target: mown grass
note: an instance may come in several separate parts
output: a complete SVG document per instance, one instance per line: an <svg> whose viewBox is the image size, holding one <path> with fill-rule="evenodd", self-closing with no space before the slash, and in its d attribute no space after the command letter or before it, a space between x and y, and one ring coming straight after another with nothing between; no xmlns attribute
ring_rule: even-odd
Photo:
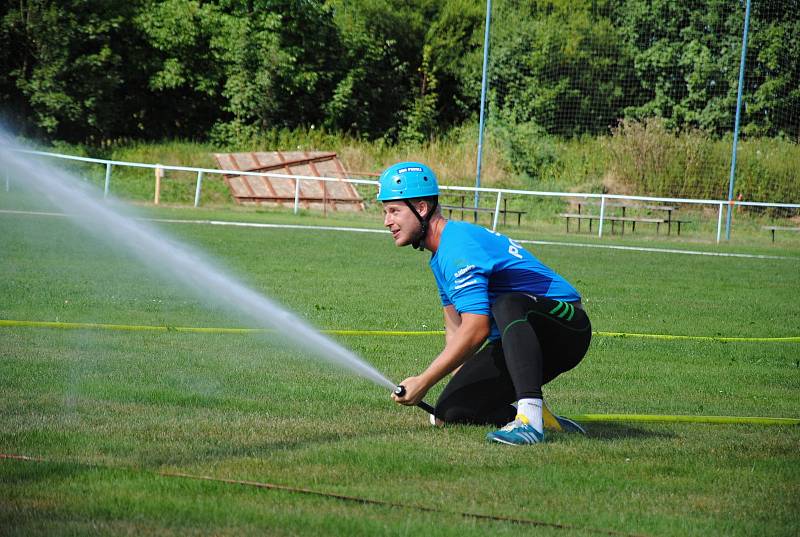
<svg viewBox="0 0 800 537"><path fill-rule="evenodd" d="M529 449L509 449L484 443L485 427L430 428L421 411L393 406L385 390L264 335L163 333L0 327L0 452L43 457L47 462L0 461L0 527L9 535L137 534L406 535L483 535L487 534L588 535L591 528L649 535L796 535L800 502L799 428L676 424L590 424L587 438L553 433L545 444ZM424 254L394 248L384 235L172 224L159 224L164 232L209 253L228 271L281 302L321 329L437 330L442 316ZM799 277L794 260L705 257L539 245L529 247L581 289L596 331L761 337L797 336ZM800 343L678 341L596 337L585 362L545 389L552 406L563 414L612 412L788 416L800 416ZM144 268L122 250L94 241L63 218L0 213L0 318L178 326L239 326L236 318ZM441 335L411 337L341 336L335 337L394 380L420 371L443 344ZM165 471L266 482L437 509L445 514L338 501L334 499L162 476ZM231 219L295 223L349 222L352 216L290 216L285 213L213 210L207 213ZM570 530L473 520L452 513L465 511L572 525ZM185 209L147 208L148 216L189 217L197 213ZM18 198L4 197L3 208L14 206Z"/></svg>

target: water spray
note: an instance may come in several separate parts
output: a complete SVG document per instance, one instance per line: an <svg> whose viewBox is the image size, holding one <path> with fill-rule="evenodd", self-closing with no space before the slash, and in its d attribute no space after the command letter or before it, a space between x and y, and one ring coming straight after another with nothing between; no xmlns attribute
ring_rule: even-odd
<svg viewBox="0 0 800 537"><path fill-rule="evenodd" d="M99 193L67 172L23 156L20 150L7 135L0 130L0 162L7 174L23 178L20 182L22 187L37 193L65 213L94 236L137 257L141 262L159 274L165 274L186 287L206 303L219 305L259 326L267 325L273 333L283 336L296 346L310 351L316 356L340 366L382 387L393 390L400 396L406 388L394 384L370 364L310 326L297 316L270 299L227 274L211 260L185 245L167 237L159 230L138 219L123 215L123 208L110 199L99 199ZM420 407L432 414L434 408L424 403L418 403Z"/></svg>

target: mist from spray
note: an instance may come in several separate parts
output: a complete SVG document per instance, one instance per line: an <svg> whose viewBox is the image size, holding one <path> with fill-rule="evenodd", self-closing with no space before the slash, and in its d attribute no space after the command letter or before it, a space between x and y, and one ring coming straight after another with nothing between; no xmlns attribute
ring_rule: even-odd
<svg viewBox="0 0 800 537"><path fill-rule="evenodd" d="M345 368L381 386L393 389L395 385L377 370L351 352L311 327L299 317L283 308L273 301L226 274L211 261L178 241L166 237L156 228L121 213L122 207L114 209L114 201L101 199L96 191L70 174L19 152L19 147L4 133L0 130L0 166L24 188L39 194L69 216L79 225L101 240L132 253L145 265L159 275L166 274L185 286L204 302L221 305L260 327L271 328L297 346L322 359Z"/></svg>

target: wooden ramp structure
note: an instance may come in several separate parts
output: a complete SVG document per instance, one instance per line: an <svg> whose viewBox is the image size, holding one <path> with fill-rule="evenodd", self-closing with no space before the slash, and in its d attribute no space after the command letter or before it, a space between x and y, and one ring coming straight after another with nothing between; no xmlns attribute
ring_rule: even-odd
<svg viewBox="0 0 800 537"><path fill-rule="evenodd" d="M343 181L331 181L260 176L256 175L239 175L231 173L224 175L225 181L237 203L272 206L293 207L297 196L299 208L327 211L364 211L363 199L351 183ZM305 151L273 152L221 153L213 155L220 169L247 172L267 172L290 176L321 177L344 179L350 177L335 152Z"/></svg>

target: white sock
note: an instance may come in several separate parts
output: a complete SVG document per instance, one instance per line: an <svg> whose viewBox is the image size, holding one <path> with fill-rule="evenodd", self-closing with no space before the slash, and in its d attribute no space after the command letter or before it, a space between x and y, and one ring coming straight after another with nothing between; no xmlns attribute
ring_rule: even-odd
<svg viewBox="0 0 800 537"><path fill-rule="evenodd" d="M518 400L517 410L518 414L521 414L527 418L531 426L540 433L543 433L543 419L542 412L543 400L541 399L526 398Z"/></svg>

